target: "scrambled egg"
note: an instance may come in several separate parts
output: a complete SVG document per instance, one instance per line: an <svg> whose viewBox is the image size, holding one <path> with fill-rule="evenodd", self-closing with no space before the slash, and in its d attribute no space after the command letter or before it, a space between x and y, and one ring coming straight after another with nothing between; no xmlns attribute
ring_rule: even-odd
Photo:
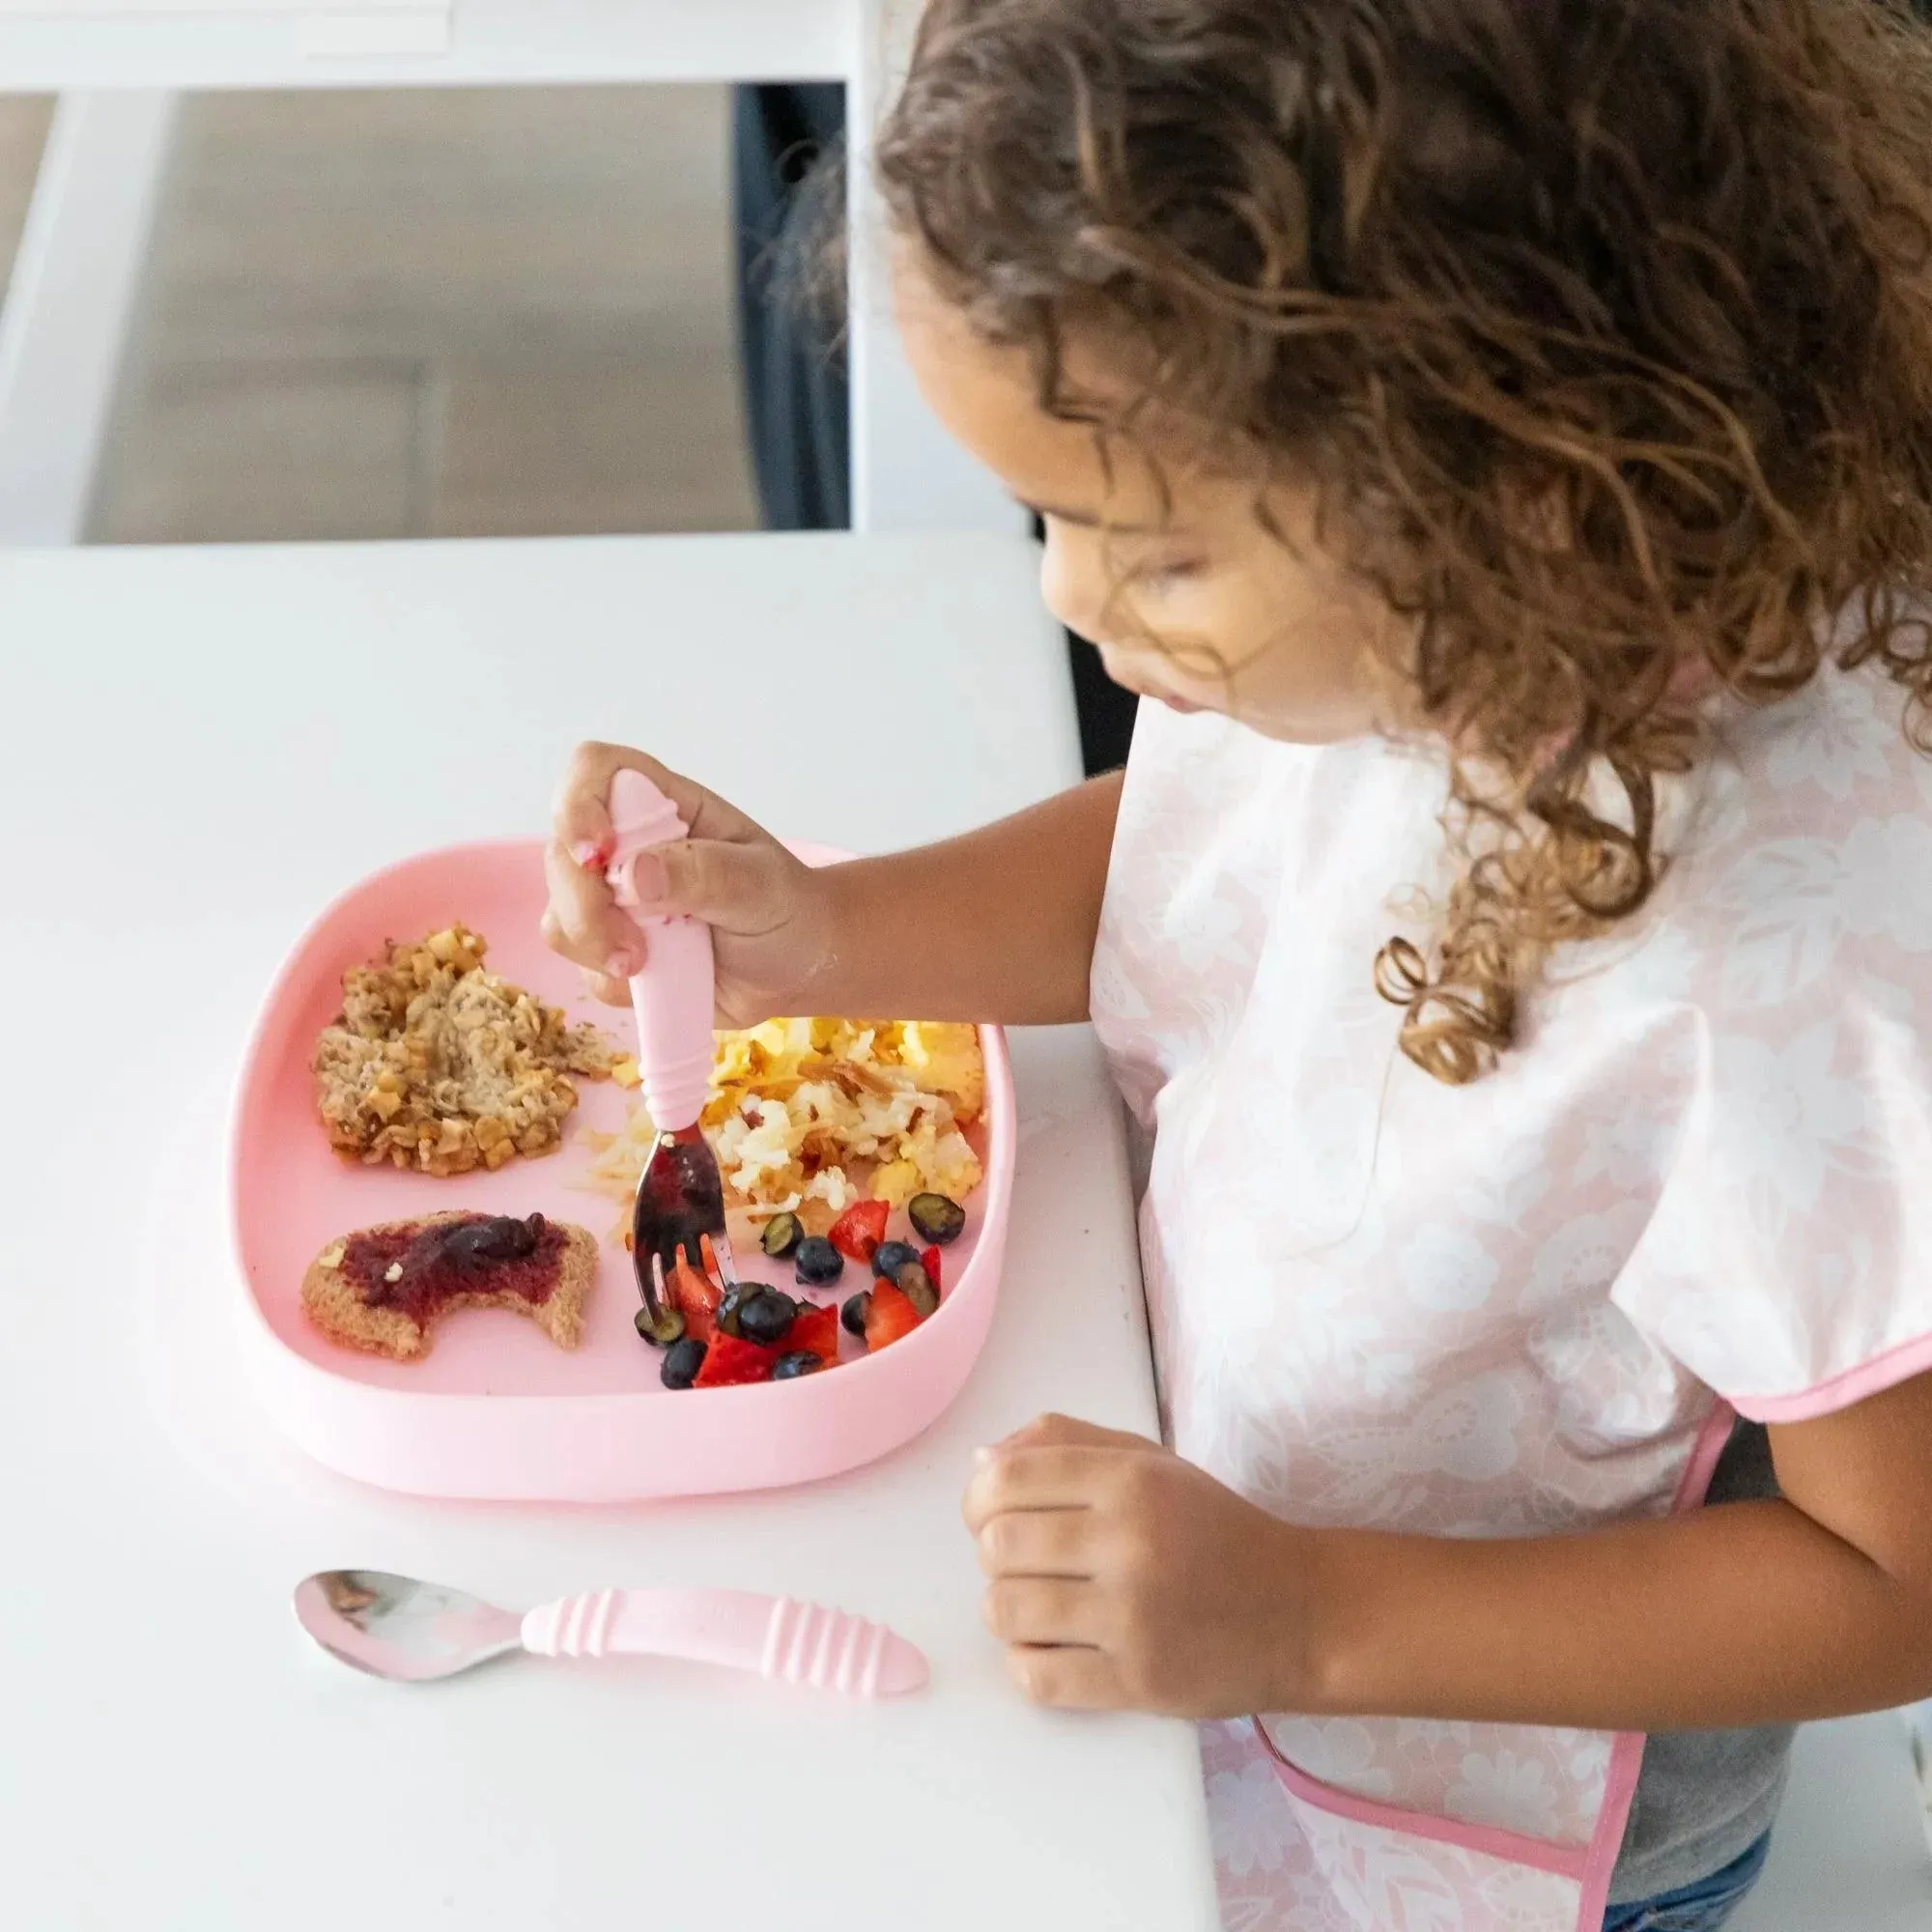
<svg viewBox="0 0 1932 1932"><path fill-rule="evenodd" d="M847 1207L867 1195L899 1207L915 1192L930 1190L963 1201L983 1178L980 1161L962 1131L983 1112L985 1074L977 1030L970 1025L923 1022L864 1023L831 1018L793 1018L720 1035L712 1093L701 1119L726 1182L728 1206L756 1222L777 1211L795 1211L812 1232L821 1232ZM651 1144L653 1129L639 1105L619 1136L583 1135L596 1151L592 1181L617 1198L628 1199Z"/></svg>

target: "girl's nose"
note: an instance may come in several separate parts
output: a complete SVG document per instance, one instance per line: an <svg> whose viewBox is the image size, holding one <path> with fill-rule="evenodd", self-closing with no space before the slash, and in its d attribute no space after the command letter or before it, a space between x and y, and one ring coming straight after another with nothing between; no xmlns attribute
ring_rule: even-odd
<svg viewBox="0 0 1932 1932"><path fill-rule="evenodd" d="M1095 643L1102 641L1098 633L1104 614L1106 592L1098 558L1092 554L1093 546L1072 541L1049 520L1041 563L1041 588L1043 600L1056 620L1074 634Z"/></svg>

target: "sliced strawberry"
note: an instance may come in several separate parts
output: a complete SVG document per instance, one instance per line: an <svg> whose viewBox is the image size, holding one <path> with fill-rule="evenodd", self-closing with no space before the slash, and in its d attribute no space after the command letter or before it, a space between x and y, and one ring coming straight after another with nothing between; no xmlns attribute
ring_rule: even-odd
<svg viewBox="0 0 1932 1932"><path fill-rule="evenodd" d="M876 1351L900 1339L918 1325L919 1318L910 1300L895 1284L877 1280L871 1288L866 1321L866 1340L868 1352Z"/></svg>
<svg viewBox="0 0 1932 1932"><path fill-rule="evenodd" d="M937 1245L924 1247L921 1252L920 1259L936 1295L943 1292L941 1265L941 1250Z"/></svg>
<svg viewBox="0 0 1932 1932"><path fill-rule="evenodd" d="M802 1302L785 1342L786 1351L810 1351L818 1355L825 1367L836 1366L838 1354L839 1310L836 1302L819 1306Z"/></svg>
<svg viewBox="0 0 1932 1932"><path fill-rule="evenodd" d="M705 1357L694 1383L695 1387L736 1385L769 1381L780 1351L754 1344L738 1337L720 1332L715 1334L708 1343Z"/></svg>
<svg viewBox="0 0 1932 1932"><path fill-rule="evenodd" d="M868 1264L884 1236L890 1210L886 1201L873 1200L857 1203L842 1213L830 1230L829 1238L841 1253L854 1260Z"/></svg>
<svg viewBox="0 0 1932 1932"><path fill-rule="evenodd" d="M721 1299L721 1291L704 1275L681 1258L672 1271L669 1284L671 1299L685 1319L687 1334L709 1343L715 1331L715 1315Z"/></svg>

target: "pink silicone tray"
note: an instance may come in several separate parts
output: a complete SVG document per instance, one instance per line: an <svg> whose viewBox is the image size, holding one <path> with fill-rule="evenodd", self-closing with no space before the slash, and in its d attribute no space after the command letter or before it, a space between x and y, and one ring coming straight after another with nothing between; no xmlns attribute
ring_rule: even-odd
<svg viewBox="0 0 1932 1932"><path fill-rule="evenodd" d="M614 1231L626 1210L582 1185L588 1155L571 1143L578 1126L615 1127L633 1096L605 1082L583 1081L561 1153L444 1179L346 1163L330 1150L314 1111L308 1063L317 1034L339 1010L343 970L378 955L390 937L416 937L460 920L489 938L491 967L629 1044L631 1015L585 999L575 969L547 951L536 932L545 898L539 844L521 841L445 849L405 861L358 885L327 910L298 945L270 993L242 1069L235 1112L231 1164L232 1222L255 1364L270 1411L318 1460L361 1481L415 1493L495 1499L611 1500L772 1487L822 1477L881 1456L925 1428L956 1395L980 1351L996 1303L1016 1141L1010 1070L1000 1033L982 1028L989 1094L980 1141L987 1179L968 1204L967 1232L945 1251L943 1304L926 1322L889 1349L793 1382L670 1392L657 1379L661 1357L636 1336L633 1266ZM449 1208L546 1216L585 1226L605 1243L581 1349L562 1351L526 1319L497 1310L462 1311L445 1320L426 1359L405 1364L341 1348L313 1330L299 1307L299 1280L318 1250L350 1229ZM738 1242L740 1272L785 1281L790 1270ZM838 1294L865 1285L866 1271L849 1262ZM801 845L814 864L839 856Z"/></svg>

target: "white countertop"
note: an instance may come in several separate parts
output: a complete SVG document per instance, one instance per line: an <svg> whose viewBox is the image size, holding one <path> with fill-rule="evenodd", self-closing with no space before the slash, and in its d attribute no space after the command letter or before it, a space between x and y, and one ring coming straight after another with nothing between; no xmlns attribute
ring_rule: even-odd
<svg viewBox="0 0 1932 1932"><path fill-rule="evenodd" d="M926 1435L874 1468L789 1493L615 1509L456 1506L392 1496L334 1479L286 1444L244 1383L220 1195L222 1116L254 1002L298 929L335 891L401 852L539 826L561 756L581 734L648 742L785 831L867 849L929 838L1016 806L1078 776L1064 664L1020 541L832 537L0 554L0 839L10 901L0 939L13 1102L0 1117L0 1263L10 1308L0 1350L7 1685L0 1723L0 1918L28 1932L314 1932L447 1925L472 1932L636 1921L654 1928L1204 1931L1214 1923L1197 1760L1189 1727L1151 1719L1062 1719L1022 1706L977 1624L978 1570L954 1512L972 1449L1049 1405L1145 1428L1152 1407L1119 1121L1085 1030L1015 1037L1024 1134L1004 1300L986 1351L958 1405ZM287 1593L304 1571L348 1563L395 1568L469 1586L510 1605L598 1584L697 1581L819 1596L893 1623L929 1652L934 1685L924 1698L872 1708L670 1664L514 1664L414 1690L359 1678L314 1652L293 1624Z"/></svg>
<svg viewBox="0 0 1932 1932"><path fill-rule="evenodd" d="M0 1348L0 1922L35 1932L310 1932L605 1926L633 1909L650 1929L1205 1932L1214 1923L1195 1750L1186 1726L1036 1715L1009 1694L976 1619L977 1571L952 1511L970 1449L1050 1404L1129 1427L1151 1422L1145 1345L1116 1116L1084 1030L1014 1037L1026 1138L1003 1309L962 1401L930 1434L874 1469L790 1494L620 1509L548 1510L421 1503L354 1487L310 1464L278 1435L242 1379L218 1179L226 1096L255 999L298 928L331 894L401 851L535 825L568 743L592 732L655 744L785 830L864 848L943 835L1072 780L1073 729L1057 642L1038 614L1029 548L992 540L627 539L232 551L0 553L0 853L10 893L0 949L14 1103L0 1115L0 1289L11 1300ZM410 1691L335 1667L296 1632L286 1593L306 1569L352 1562L415 1570L521 1605L575 1587L693 1579L822 1595L898 1624L933 1657L930 1696L875 1710L671 1666L520 1664ZM1804 1731L1769 1871L1737 1932L1925 1932L1932 1890L1898 1720L1889 1714ZM724 693L736 712L732 742L705 735Z"/></svg>

